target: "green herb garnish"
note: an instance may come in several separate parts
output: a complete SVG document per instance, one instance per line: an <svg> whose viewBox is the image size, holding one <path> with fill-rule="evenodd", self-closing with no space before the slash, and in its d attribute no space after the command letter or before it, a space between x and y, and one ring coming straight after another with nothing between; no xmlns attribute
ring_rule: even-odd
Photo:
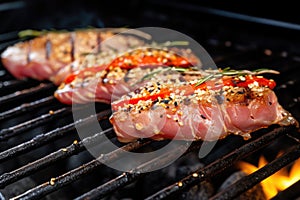
<svg viewBox="0 0 300 200"><path fill-rule="evenodd" d="M248 70L233 70L228 67L221 70L210 70L200 71L199 75L200 73L205 74L209 73L209 74L199 80L196 84L196 86L198 86L210 79L214 78L218 78L224 76L236 76L253 75L257 75L269 73L274 74L279 74L279 72L278 71L265 68L257 69L252 71ZM193 71L189 72L185 72L193 75Z"/></svg>
<svg viewBox="0 0 300 200"><path fill-rule="evenodd" d="M27 29L27 30L20 31L18 34L19 37L21 38L36 37L44 35L48 33L65 33L69 31L65 30L57 30L53 29L49 30L42 30L38 31L38 30Z"/></svg>

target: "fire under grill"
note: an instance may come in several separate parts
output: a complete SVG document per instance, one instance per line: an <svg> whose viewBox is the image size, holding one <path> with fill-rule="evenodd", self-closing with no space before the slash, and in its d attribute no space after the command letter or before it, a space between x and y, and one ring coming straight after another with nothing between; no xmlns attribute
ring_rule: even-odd
<svg viewBox="0 0 300 200"><path fill-rule="evenodd" d="M184 199L198 184L210 181L215 189L206 199L235 199L262 181L282 168L288 166L300 157L300 137L295 127L284 127L274 126L252 133L253 138L247 141L237 136L230 136L218 142L209 155L201 159L196 159L201 165L189 162L197 157L202 141L194 142L179 160L161 170L147 173L139 172L155 168L158 164L166 163L186 145L182 142L178 149L167 152L127 172L120 172L105 166L102 162L112 162L122 158L123 150L137 152L158 147L164 145L166 141L153 141L145 139L125 144L118 143L113 130L108 121L111 111L108 105L96 104L96 117L101 125L106 128L101 132L91 134L82 140L78 137L75 126L88 127L95 116L87 116L77 121L73 120L71 107L61 104L52 96L56 87L52 83L29 80L16 80L0 65L0 187L3 198L22 199L68 199L72 198L81 199L119 199L123 198L142 199ZM274 78L278 85L275 90L281 104L299 120L300 116L300 95L299 91L300 83L299 75L300 69L300 59L299 55L291 50L265 43L261 46L256 38L246 43L238 39L213 34L200 41L219 67L233 66L237 68L266 67L278 70L282 74ZM246 176L222 190L217 190L220 185L217 180L224 180L234 169L234 165L241 160L255 161L262 153L267 153L272 161L257 171ZM104 154L96 159L89 154L85 147L101 147L102 137L108 137L121 148ZM276 195L273 199L293 199L300 196L299 181ZM1 51L8 45L19 41L15 33L7 33L5 38L0 39ZM168 180L160 180L172 171L180 166L182 170L180 174ZM145 11L145 18L152 18L155 22L157 15L153 16L150 11ZM199 189L193 193L195 199L203 190ZM186 32L191 32L192 28L185 25ZM277 152L284 152L277 158ZM77 109L85 109L84 106Z"/></svg>

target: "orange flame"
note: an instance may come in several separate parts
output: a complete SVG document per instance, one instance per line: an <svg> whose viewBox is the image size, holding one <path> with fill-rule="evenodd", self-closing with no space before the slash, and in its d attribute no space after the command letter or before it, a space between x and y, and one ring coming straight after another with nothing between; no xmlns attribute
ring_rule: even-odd
<svg viewBox="0 0 300 200"><path fill-rule="evenodd" d="M300 180L300 159L299 159L294 162L294 163L290 169L290 171L287 167L283 168L271 176L261 182L261 185L265 194L267 199L271 199L273 197L279 192L286 189L287 188L293 184ZM255 166L251 164L245 162L241 162L238 164L239 168L247 174L250 174L256 171L266 165L267 163L266 159L262 156L261 156L258 163L258 167Z"/></svg>

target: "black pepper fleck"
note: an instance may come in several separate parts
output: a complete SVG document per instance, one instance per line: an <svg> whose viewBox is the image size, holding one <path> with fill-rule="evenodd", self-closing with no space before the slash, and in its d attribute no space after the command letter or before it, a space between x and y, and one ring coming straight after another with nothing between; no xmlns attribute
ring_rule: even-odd
<svg viewBox="0 0 300 200"><path fill-rule="evenodd" d="M141 92L142 91L138 88L133 91L137 94Z"/></svg>
<svg viewBox="0 0 300 200"><path fill-rule="evenodd" d="M162 103L168 104L170 100L165 99L161 101L164 102Z"/></svg>
<svg viewBox="0 0 300 200"><path fill-rule="evenodd" d="M191 104L191 100L189 98L185 98L183 101L184 105L190 105Z"/></svg>
<svg viewBox="0 0 300 200"><path fill-rule="evenodd" d="M224 100L224 96L220 95L215 95L215 97L217 100L218 104L223 104Z"/></svg>
<svg viewBox="0 0 300 200"><path fill-rule="evenodd" d="M236 86L238 82L236 80L232 80L232 82L234 85L235 86Z"/></svg>

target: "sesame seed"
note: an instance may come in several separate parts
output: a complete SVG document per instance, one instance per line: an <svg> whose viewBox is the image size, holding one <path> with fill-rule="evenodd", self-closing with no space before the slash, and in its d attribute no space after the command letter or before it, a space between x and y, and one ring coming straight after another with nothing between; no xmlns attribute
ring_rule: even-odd
<svg viewBox="0 0 300 200"><path fill-rule="evenodd" d="M253 82L254 86L259 86L259 83L256 81Z"/></svg>
<svg viewBox="0 0 300 200"><path fill-rule="evenodd" d="M55 178L51 178L50 181L50 185L52 185L52 187L55 183L56 179Z"/></svg>
<svg viewBox="0 0 300 200"><path fill-rule="evenodd" d="M246 81L246 78L243 76L239 76L239 80L244 81Z"/></svg>
<svg viewBox="0 0 300 200"><path fill-rule="evenodd" d="M156 134L156 135L160 133L160 129L159 131L156 127L156 129L154 129L154 134Z"/></svg>
<svg viewBox="0 0 300 200"><path fill-rule="evenodd" d="M183 122L181 121L178 122L179 126L183 126Z"/></svg>
<svg viewBox="0 0 300 200"><path fill-rule="evenodd" d="M203 115L201 113L200 117L201 115L201 118L206 119L208 119Z"/></svg>
<svg viewBox="0 0 300 200"><path fill-rule="evenodd" d="M142 130L143 128L143 124L139 123L137 123L136 122L135 127L137 130Z"/></svg>

